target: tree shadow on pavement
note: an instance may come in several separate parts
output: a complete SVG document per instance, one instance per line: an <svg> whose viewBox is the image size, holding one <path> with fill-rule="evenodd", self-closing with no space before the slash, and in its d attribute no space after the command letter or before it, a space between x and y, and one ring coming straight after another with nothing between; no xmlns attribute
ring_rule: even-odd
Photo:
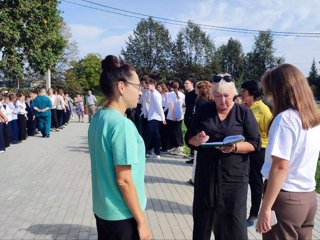
<svg viewBox="0 0 320 240"><path fill-rule="evenodd" d="M175 214L192 215L192 204L188 205L179 203L173 201L165 200L167 199L162 199L148 198L147 207L147 211L153 210L156 212L172 213Z"/></svg>
<svg viewBox="0 0 320 240"><path fill-rule="evenodd" d="M145 178L145 183L148 184L161 183L165 183L179 185L192 186L186 181L182 181L173 179L165 178L161 177L151 176L146 175Z"/></svg>
<svg viewBox="0 0 320 240"><path fill-rule="evenodd" d="M89 226L80 225L76 224L36 224L28 227L26 230L36 236L38 235L45 236L46 239L97 239L97 234L96 229ZM40 239L38 238L36 237L36 239Z"/></svg>
<svg viewBox="0 0 320 240"><path fill-rule="evenodd" d="M146 163L150 163L163 164L182 165L180 166L191 166L185 163L185 161L189 159L186 158L178 157L173 158L172 156L166 156L166 157L161 159L149 158L146 159ZM168 159L169 158L171 159Z"/></svg>
<svg viewBox="0 0 320 240"><path fill-rule="evenodd" d="M66 147L69 151L74 152L78 152L89 153L89 151L88 146L65 146L65 149Z"/></svg>

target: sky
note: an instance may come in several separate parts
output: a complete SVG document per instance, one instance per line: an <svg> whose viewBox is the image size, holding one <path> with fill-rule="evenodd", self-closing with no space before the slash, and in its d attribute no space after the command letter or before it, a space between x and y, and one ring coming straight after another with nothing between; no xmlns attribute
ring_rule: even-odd
<svg viewBox="0 0 320 240"><path fill-rule="evenodd" d="M136 27L142 16L131 13L120 11L122 10L185 22L189 20L195 23L223 27L257 30L269 30L279 32L317 33L317 37L274 36L275 56L284 57L286 62L295 65L307 76L314 58L317 64L320 60L320 0L314 0L213 0L98 0L61 0L59 7L62 16L71 30L72 36L71 40L76 41L78 46L80 59L89 53L98 53L103 57L110 54L119 55L122 48L125 48L128 37ZM253 49L256 34L247 34L220 30L209 28L203 28L213 41L216 47L226 44L230 37L240 41L246 54ZM184 26L166 23L159 20L169 31L173 41L177 34ZM112 13L111 12L134 16L130 17ZM84 5L89 7L76 5L71 3ZM111 8L121 9L116 10Z"/></svg>

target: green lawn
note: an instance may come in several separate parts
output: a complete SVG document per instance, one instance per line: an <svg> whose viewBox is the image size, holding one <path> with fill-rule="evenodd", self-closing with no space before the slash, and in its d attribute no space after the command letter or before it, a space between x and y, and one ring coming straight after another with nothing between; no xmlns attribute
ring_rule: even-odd
<svg viewBox="0 0 320 240"><path fill-rule="evenodd" d="M317 193L320 193L320 163L319 165L320 157L318 160L316 175L315 177L316 181L316 189Z"/></svg>
<svg viewBox="0 0 320 240"><path fill-rule="evenodd" d="M184 119L182 122L182 126L183 140L184 141L184 137L187 130L185 124L184 123ZM184 153L186 154L190 154L191 150L190 149L185 143L185 141L184 143Z"/></svg>

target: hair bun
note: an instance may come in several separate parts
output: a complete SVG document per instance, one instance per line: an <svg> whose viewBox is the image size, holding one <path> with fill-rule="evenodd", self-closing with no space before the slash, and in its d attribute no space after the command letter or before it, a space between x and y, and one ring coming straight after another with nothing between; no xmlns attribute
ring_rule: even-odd
<svg viewBox="0 0 320 240"><path fill-rule="evenodd" d="M101 64L103 71L109 71L120 67L121 65L121 63L117 57L113 55L110 55L106 56L104 60L102 60Z"/></svg>

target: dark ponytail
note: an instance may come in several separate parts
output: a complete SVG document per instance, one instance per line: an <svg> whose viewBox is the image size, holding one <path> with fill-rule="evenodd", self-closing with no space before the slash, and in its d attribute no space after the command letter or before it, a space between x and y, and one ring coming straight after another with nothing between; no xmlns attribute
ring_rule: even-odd
<svg viewBox="0 0 320 240"><path fill-rule="evenodd" d="M123 81L125 84L131 76L132 74L135 70L133 66L126 64L125 64L115 56L111 55L108 55L105 59L101 61L102 72L100 76L100 87L106 98L107 98L108 102L114 98L115 94L115 90L114 86L116 82Z"/></svg>
<svg viewBox="0 0 320 240"><path fill-rule="evenodd" d="M171 86L175 93L177 97L178 100L180 98L178 93L179 87L179 83L177 82L172 82Z"/></svg>

